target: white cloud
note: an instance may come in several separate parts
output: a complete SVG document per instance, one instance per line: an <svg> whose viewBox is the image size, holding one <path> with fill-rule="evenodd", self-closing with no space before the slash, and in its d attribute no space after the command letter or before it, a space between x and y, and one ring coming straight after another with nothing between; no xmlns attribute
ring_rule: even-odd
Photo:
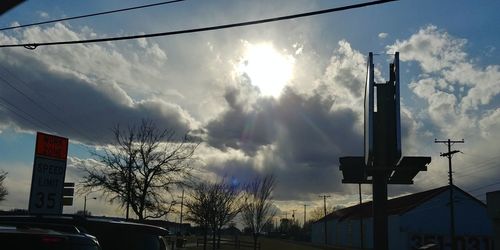
<svg viewBox="0 0 500 250"><path fill-rule="evenodd" d="M440 145L428 145L433 142L433 138L444 139L465 139L465 143L453 146L466 154L480 152L482 161L498 154L500 147L498 143L500 126L500 110L498 106L500 102L500 65L480 65L478 61L470 58L466 51L467 40L454 37L446 32L432 25L423 28L405 40L399 40L394 44L386 47L390 52L399 51L401 60L405 62L417 62L422 72L410 81L409 88L419 99L426 102L417 104L423 108L411 107L416 112L419 122L416 132L418 136L414 137L419 150L434 157L428 174L419 175L415 181L426 187L439 185L445 177L446 161L442 160L437 153L445 149ZM458 184L466 189L484 182L490 182L489 178L498 178L499 172L490 171L472 176L458 176ZM463 161L460 156L454 159L454 173L469 172L471 167L476 167L479 163Z"/></svg>
<svg viewBox="0 0 500 250"><path fill-rule="evenodd" d="M482 67L474 63L465 51L467 40L454 37L432 25L421 29L406 40L398 41L394 44L386 47L390 52L399 51L402 61L417 61L420 67L424 73L410 83L410 89L419 97L427 101L429 118L438 126L444 135L460 135L466 137L476 135L481 128L478 122L484 115L492 112L490 105L499 102L498 95L500 91L500 65L490 65Z"/></svg>
<svg viewBox="0 0 500 250"><path fill-rule="evenodd" d="M435 72L437 71L455 66L457 61L465 61L467 55L463 50L466 43L466 39L458 39L451 36L448 33L438 30L436 26L431 25L419 30L419 31L408 39L403 41L397 40L396 43L387 47L389 53L393 53L397 51L401 52L400 57L401 60L406 61L415 60L419 62L421 67L425 73Z"/></svg>
<svg viewBox="0 0 500 250"><path fill-rule="evenodd" d="M378 36L380 39L384 39L387 38L388 34L389 33L381 32L383 33L379 33Z"/></svg>
<svg viewBox="0 0 500 250"><path fill-rule="evenodd" d="M38 15L42 18L46 18L45 19L49 18L49 14L47 12L43 11L37 11Z"/></svg>
<svg viewBox="0 0 500 250"><path fill-rule="evenodd" d="M500 135L499 135L498 131L500 131L500 108L496 108L496 109L490 112L487 112L483 118L479 121L479 126L481 130L481 133L484 138L490 138L499 139Z"/></svg>
<svg viewBox="0 0 500 250"><path fill-rule="evenodd" d="M338 44L338 48L334 51L323 77L322 81L325 87L329 89L327 93L332 93L335 97L335 104L334 108L349 107L361 109L355 110L362 114L362 104L364 97L363 92L366 73L366 57L358 51L351 48L351 46L346 40L341 40Z"/></svg>
<svg viewBox="0 0 500 250"><path fill-rule="evenodd" d="M138 45L142 48L146 48L146 47L148 44L147 39L145 38L140 38L136 40Z"/></svg>

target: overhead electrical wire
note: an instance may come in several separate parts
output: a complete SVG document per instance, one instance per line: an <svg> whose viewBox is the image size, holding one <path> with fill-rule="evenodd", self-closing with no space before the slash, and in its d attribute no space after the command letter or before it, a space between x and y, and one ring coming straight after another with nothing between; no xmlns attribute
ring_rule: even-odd
<svg viewBox="0 0 500 250"><path fill-rule="evenodd" d="M36 121L47 128L52 131L56 131L56 129L32 115L27 112L24 110L13 104L6 99L0 96L0 101L1 101L10 106L16 109L27 116ZM16 114L20 115L15 111L11 109L4 105L3 106L15 114Z"/></svg>
<svg viewBox="0 0 500 250"><path fill-rule="evenodd" d="M12 44L0 45L0 48L15 47L23 47L29 49L35 49L40 46L64 45L75 44L81 44L103 42L126 40L145 38L168 36L191 33L196 33L224 29L261 24L292 19L305 17L341 11L359 8L393 2L399 0L377 0L379 1L374 1L326 9L315 11L289 15L257 20L242 22L198 28L180 30L156 33L126 36L93 39L81 40L65 41L51 42L29 43Z"/></svg>
<svg viewBox="0 0 500 250"><path fill-rule="evenodd" d="M83 18L109 14L127 11L145 8L158 6L163 5L179 2L185 1L187 0L173 0L171 1L167 1L150 4L131 7L114 10L95 13L76 16L52 20L33 23L28 24L24 24L8 27L0 28L0 31L3 31L15 29L41 25L59 22L64 21L79 19Z"/></svg>
<svg viewBox="0 0 500 250"><path fill-rule="evenodd" d="M14 79L17 80L16 84L22 85L28 90L32 92L34 94L43 99L49 104L60 111L61 112L65 112L57 105L47 96L42 93L44 92L36 91L32 90L28 83L19 77L11 71L2 65L0 63L0 69L4 71Z"/></svg>
<svg viewBox="0 0 500 250"><path fill-rule="evenodd" d="M453 175L459 177L457 178L462 178L470 176L477 176L478 173L493 169L498 166L498 160L500 156L496 156L477 164L470 164L474 166L474 169L470 171L466 172L460 172Z"/></svg>
<svg viewBox="0 0 500 250"><path fill-rule="evenodd" d="M473 189L468 190L469 193L473 193L482 189L493 186L498 185L500 184L500 182L495 182L493 183L492 183L485 185L473 188Z"/></svg>
<svg viewBox="0 0 500 250"><path fill-rule="evenodd" d="M97 138L86 133L67 123L61 119L55 114L44 107L39 103L27 94L17 87L15 87L13 83L0 75L0 82L3 82L27 99L36 106L47 113L62 124L70 128L71 130L90 142L96 140ZM28 90L32 93L42 98L48 103L54 107L59 110L60 114L65 112L62 109L41 92L33 91L28 85L25 81L12 72L2 65L0 65L0 68L11 76L11 78L16 80L15 85L22 85ZM35 127L39 126L37 125L26 118L17 113L4 104L3 105L0 101L0 105L4 107L10 111L14 114L23 119ZM47 128L48 124L42 123L40 120L36 119L34 120L40 123L45 127L54 132L56 132L53 127L48 127ZM21 110L25 114L32 119L35 119L30 114L25 111ZM78 144L76 144L86 151L88 149ZM14 108L20 110L20 109L14 106Z"/></svg>
<svg viewBox="0 0 500 250"><path fill-rule="evenodd" d="M18 113L5 104L1 102L0 101L0 106L1 106L8 110L13 114L24 120L35 127L36 127L40 126L36 124L35 123L22 115Z"/></svg>
<svg viewBox="0 0 500 250"><path fill-rule="evenodd" d="M92 137L87 135L81 131L72 126L65 121L61 119L56 115L52 112L36 101L21 90L20 89L16 87L9 81L5 78L0 75L0 81L6 84L24 97L37 107L48 114L53 118L63 125L67 127L75 132L84 138L89 139L96 139Z"/></svg>

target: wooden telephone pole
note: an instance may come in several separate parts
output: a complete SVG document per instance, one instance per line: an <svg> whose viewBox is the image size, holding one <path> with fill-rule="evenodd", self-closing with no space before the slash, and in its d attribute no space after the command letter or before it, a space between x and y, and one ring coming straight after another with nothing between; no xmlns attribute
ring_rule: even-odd
<svg viewBox="0 0 500 250"><path fill-rule="evenodd" d="M327 245L327 217L326 219L327 214L326 203L326 198L332 197L328 195L323 195L318 197L323 197L324 203L324 227L325 245Z"/></svg>
<svg viewBox="0 0 500 250"><path fill-rule="evenodd" d="M455 150L451 151L451 145L458 143L464 143L464 140L453 140L449 139L445 140L439 140L435 139L435 143L443 143L447 145L448 152L439 154L442 157L448 157L449 169L448 173L449 177L449 191L450 213L450 231L451 249L456 250L457 248L456 242L455 223L454 199L453 190L453 183L452 160L452 155L461 151Z"/></svg>

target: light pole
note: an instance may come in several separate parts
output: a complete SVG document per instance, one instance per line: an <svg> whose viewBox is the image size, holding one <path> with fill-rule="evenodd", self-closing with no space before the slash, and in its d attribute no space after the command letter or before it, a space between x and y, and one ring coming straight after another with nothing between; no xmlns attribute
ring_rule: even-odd
<svg viewBox="0 0 500 250"><path fill-rule="evenodd" d="M184 192L184 187L182 190L182 196L178 198L181 198L181 202L180 215L179 228L179 232L183 231L182 230L183 216L183 208Z"/></svg>
<svg viewBox="0 0 500 250"><path fill-rule="evenodd" d="M84 199L84 206L83 210L84 216L85 217L87 216L86 211L86 207L87 197L85 194ZM93 197L91 198L88 199L92 199L96 200L96 197Z"/></svg>

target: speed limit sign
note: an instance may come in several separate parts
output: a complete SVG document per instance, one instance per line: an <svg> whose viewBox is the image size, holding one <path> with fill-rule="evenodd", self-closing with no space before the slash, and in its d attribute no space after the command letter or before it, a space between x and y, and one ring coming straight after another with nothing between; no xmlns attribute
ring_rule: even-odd
<svg viewBox="0 0 500 250"><path fill-rule="evenodd" d="M68 139L61 137L40 133L37 133L37 138L31 188L29 206L29 212L33 214L61 214L63 206L63 192L66 167L66 162L68 146Z"/></svg>

